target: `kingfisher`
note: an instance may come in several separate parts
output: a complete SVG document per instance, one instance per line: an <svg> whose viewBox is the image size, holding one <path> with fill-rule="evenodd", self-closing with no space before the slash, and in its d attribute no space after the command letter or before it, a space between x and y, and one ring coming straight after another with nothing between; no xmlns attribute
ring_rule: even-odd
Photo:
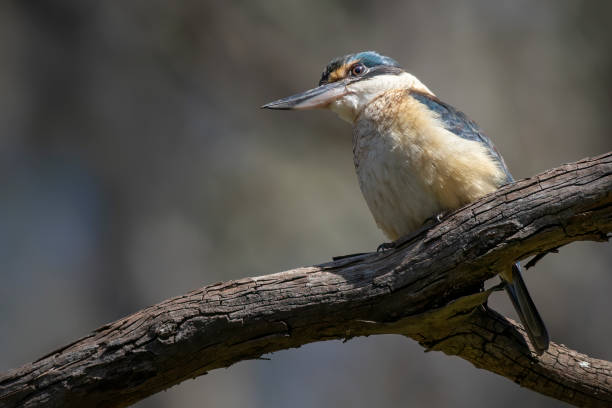
<svg viewBox="0 0 612 408"><path fill-rule="evenodd" d="M469 119L465 114L437 98L432 91L414 76L401 68L397 61L373 51L364 51L332 59L323 72L318 87L263 105L262 108L284 110L329 109L353 126L353 159L361 191L377 225L392 242L414 233L429 221L474 201L508 183L513 179L500 153L475 122ZM521 265L517 262L500 274L506 290L538 356L548 349L549 341L547 330L521 275Z"/></svg>

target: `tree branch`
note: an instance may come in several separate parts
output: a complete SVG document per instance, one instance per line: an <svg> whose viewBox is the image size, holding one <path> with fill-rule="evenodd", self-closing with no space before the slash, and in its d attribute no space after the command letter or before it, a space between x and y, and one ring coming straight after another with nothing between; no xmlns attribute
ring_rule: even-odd
<svg viewBox="0 0 612 408"><path fill-rule="evenodd" d="M612 363L594 359L554 343L540 358L530 352L522 327L482 305L493 289L480 292L481 283L516 261L579 240L606 241L612 229L612 153L566 165L507 186L448 216L443 222L417 235L396 250L362 255L333 262L269 275L214 284L165 301L95 330L89 335L24 366L0 376L0 407L123 407L189 378L268 353L317 341L394 332L411 337L429 350L437 350L464 358L479 367L504 376L535 391L575 405L593 407L612 406Z"/></svg>

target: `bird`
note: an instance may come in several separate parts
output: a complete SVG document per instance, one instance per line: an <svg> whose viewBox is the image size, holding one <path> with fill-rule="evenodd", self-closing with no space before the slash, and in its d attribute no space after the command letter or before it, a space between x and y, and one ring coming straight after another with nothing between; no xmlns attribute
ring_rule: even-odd
<svg viewBox="0 0 612 408"><path fill-rule="evenodd" d="M265 104L261 108L283 110L328 109L352 125L353 160L361 191L377 225L388 239L394 241L416 232L428 222L474 201L514 180L498 150L477 124L460 111L439 99L429 88L413 75L405 71L396 60L373 51L363 51L334 58L324 69L317 87L294 95ZM545 325L529 293L521 274L521 266L518 261L499 274L511 301L537 355L541 355L549 347L549 336Z"/></svg>

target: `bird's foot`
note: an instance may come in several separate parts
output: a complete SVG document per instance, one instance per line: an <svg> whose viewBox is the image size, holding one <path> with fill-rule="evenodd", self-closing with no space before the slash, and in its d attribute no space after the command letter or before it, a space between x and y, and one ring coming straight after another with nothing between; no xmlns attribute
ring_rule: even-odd
<svg viewBox="0 0 612 408"><path fill-rule="evenodd" d="M386 242L379 245L376 252L384 252L391 249L395 249L397 247L396 242Z"/></svg>
<svg viewBox="0 0 612 408"><path fill-rule="evenodd" d="M428 226L438 224L443 221L443 219L447 216L447 212L440 212L428 218L423 222L423 226Z"/></svg>
<svg viewBox="0 0 612 408"><path fill-rule="evenodd" d="M426 219L420 228L407 235L400 238L396 241L392 243L394 245L393 248L401 247L414 239L429 229L443 221L447 214L448 213L443 212L439 213Z"/></svg>
<svg viewBox="0 0 612 408"><path fill-rule="evenodd" d="M393 242L385 242L378 246L377 252L384 252L388 250L398 248L412 240L435 225L443 221L447 214L446 212L441 212L430 217L425 220L420 228L405 236L404 236Z"/></svg>

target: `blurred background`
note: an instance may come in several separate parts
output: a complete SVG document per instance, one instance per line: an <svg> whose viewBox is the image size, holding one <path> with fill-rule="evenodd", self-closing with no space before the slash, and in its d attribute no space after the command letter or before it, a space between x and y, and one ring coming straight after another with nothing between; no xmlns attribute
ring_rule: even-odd
<svg viewBox="0 0 612 408"><path fill-rule="evenodd" d="M612 150L612 31L610 2L544 1L401 1L384 3L361 1L113 1L57 0L44 2L0 1L0 372L19 366L104 324L159 301L213 282L270 273L329 260L333 255L372 250L383 241L362 198L353 169L350 126L328 112L284 113L259 110L261 104L314 86L331 57L371 48L396 59L445 101L468 113L494 140L516 178L528 177L549 168ZM424 352L416 342L397 336L380 336L341 342L319 343L270 355L271 361L248 361L187 382L140 402L136 407L391 407L560 406L556 402L451 356ZM525 277L554 340L599 358L611 359L612 246L578 242L545 259ZM515 317L502 293L490 301L494 308Z"/></svg>

